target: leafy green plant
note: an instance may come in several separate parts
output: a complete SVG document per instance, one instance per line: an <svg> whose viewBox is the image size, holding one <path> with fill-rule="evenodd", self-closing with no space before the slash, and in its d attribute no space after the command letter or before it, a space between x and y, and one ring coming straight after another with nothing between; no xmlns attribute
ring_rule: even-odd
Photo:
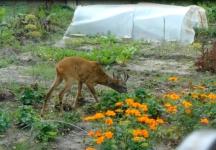
<svg viewBox="0 0 216 150"><path fill-rule="evenodd" d="M56 124L48 122L42 121L40 122L38 122L34 124L34 130L36 134L36 139L40 141L41 142L48 142L54 140L58 134L58 129Z"/></svg>
<svg viewBox="0 0 216 150"><path fill-rule="evenodd" d="M22 92L20 97L20 101L25 105L31 105L41 103L43 99L44 95L45 94L41 91L39 90L41 89L30 87L25 87Z"/></svg>
<svg viewBox="0 0 216 150"><path fill-rule="evenodd" d="M0 133L7 131L6 130L9 126L9 116L5 114L7 113L0 111Z"/></svg>
<svg viewBox="0 0 216 150"><path fill-rule="evenodd" d="M31 128L35 122L39 120L39 117L35 111L33 110L31 106L27 106L23 105L25 106L20 106L17 112L17 126L21 128Z"/></svg>

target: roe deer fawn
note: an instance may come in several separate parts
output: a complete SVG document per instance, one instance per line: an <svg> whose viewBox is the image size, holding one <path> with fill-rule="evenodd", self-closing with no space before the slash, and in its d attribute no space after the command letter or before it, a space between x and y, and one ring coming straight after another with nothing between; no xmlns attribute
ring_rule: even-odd
<svg viewBox="0 0 216 150"><path fill-rule="evenodd" d="M77 57L66 57L57 63L56 68L56 78L54 82L52 84L45 98L45 99L41 113L42 117L47 106L47 102L49 99L54 89L64 80L65 82L65 86L63 90L59 93L59 96L60 112L64 111L63 110L63 103L62 101L65 93L70 90L73 80L77 80L78 82L78 87L77 94L75 99L74 106L75 107L78 100L81 96L82 85L85 83L92 94L97 103L98 101L94 87L95 85L99 84L110 87L111 88L121 93L126 93L127 91L126 82L129 77L128 74L124 73L124 75L123 79L120 79L120 76L115 76L114 72L112 77L111 77L104 72L101 66L101 65L94 61L90 61L83 58Z"/></svg>

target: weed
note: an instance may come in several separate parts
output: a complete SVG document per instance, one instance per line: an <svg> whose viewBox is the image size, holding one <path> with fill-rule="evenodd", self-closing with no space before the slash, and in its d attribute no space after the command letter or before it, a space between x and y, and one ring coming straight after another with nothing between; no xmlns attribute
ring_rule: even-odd
<svg viewBox="0 0 216 150"><path fill-rule="evenodd" d="M207 49L209 48L205 49L203 48L202 54L201 55L197 60L195 64L197 66L197 70L200 71L209 71L215 73L216 71L216 42L214 42L213 45L212 49L210 50Z"/></svg>
<svg viewBox="0 0 216 150"><path fill-rule="evenodd" d="M28 129L31 128L36 121L39 121L39 117L36 112L35 112L31 106L27 106L23 105L25 106L20 106L16 114L17 116L16 115L17 119L17 126L20 128Z"/></svg>
<svg viewBox="0 0 216 150"><path fill-rule="evenodd" d="M41 142L48 142L54 140L55 138L58 134L58 130L57 125L54 124L49 122L41 121L42 122L38 122L34 124L34 130L36 135L36 139L40 141Z"/></svg>
<svg viewBox="0 0 216 150"><path fill-rule="evenodd" d="M9 117L5 112L1 111L0 112L0 133L1 133L5 132L8 127L9 129L10 120L9 122Z"/></svg>
<svg viewBox="0 0 216 150"><path fill-rule="evenodd" d="M37 88L33 87L25 87L22 92L21 94L20 101L23 103L21 104L28 105L32 105L40 103L43 101L44 94L41 90L40 92L40 89L36 87Z"/></svg>

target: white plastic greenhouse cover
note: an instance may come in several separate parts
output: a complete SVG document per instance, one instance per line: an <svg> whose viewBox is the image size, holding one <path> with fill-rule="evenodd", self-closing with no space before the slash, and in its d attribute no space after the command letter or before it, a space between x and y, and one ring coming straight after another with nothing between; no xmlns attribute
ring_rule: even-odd
<svg viewBox="0 0 216 150"><path fill-rule="evenodd" d="M181 6L167 5L148 3L138 3L140 4L128 5L98 5L78 6L74 13L74 17L72 22L66 31L63 39L76 35L94 35L98 34L103 35L110 33L117 37L124 38L141 39L147 41L153 41L157 42L162 41L178 41L184 43L193 43L195 34L194 28L208 28L207 21L205 11L203 8L196 6L189 6L185 7Z"/></svg>

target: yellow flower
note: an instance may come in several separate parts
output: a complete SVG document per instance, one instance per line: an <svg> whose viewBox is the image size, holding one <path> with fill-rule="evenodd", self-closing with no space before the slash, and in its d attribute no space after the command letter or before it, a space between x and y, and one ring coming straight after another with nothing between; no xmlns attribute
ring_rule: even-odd
<svg viewBox="0 0 216 150"><path fill-rule="evenodd" d="M135 137L142 136L146 138L150 137L149 136L149 135L148 131L144 129L145 130L136 129L134 130L133 131L133 136Z"/></svg>
<svg viewBox="0 0 216 150"><path fill-rule="evenodd" d="M104 135L107 139L111 139L113 137L113 133L110 131L108 131L104 133Z"/></svg>
<svg viewBox="0 0 216 150"><path fill-rule="evenodd" d="M87 147L86 150L96 150L96 149L91 147Z"/></svg>
<svg viewBox="0 0 216 150"><path fill-rule="evenodd" d="M105 115L110 116L115 116L116 114L114 111L110 110L108 110L105 114Z"/></svg>
<svg viewBox="0 0 216 150"><path fill-rule="evenodd" d="M170 77L169 76L168 80L174 82L176 82L178 79L178 77L174 76Z"/></svg>
<svg viewBox="0 0 216 150"><path fill-rule="evenodd" d="M133 115L139 117L137 116L141 116L141 112L139 110L135 109L128 109L125 111L126 115Z"/></svg>
<svg viewBox="0 0 216 150"><path fill-rule="evenodd" d="M103 143L104 139L104 136L101 136L97 138L96 143L99 144Z"/></svg>
<svg viewBox="0 0 216 150"><path fill-rule="evenodd" d="M210 93L209 95L208 93L208 98L212 100L216 100L216 94L212 93Z"/></svg>
<svg viewBox="0 0 216 150"><path fill-rule="evenodd" d="M101 130L97 130L95 133L95 136L98 137L102 135Z"/></svg>
<svg viewBox="0 0 216 150"><path fill-rule="evenodd" d="M180 99L180 95L179 95L175 93L167 93L169 94L165 94L164 97L172 100L176 100Z"/></svg>
<svg viewBox="0 0 216 150"><path fill-rule="evenodd" d="M104 113L96 113L95 115L86 117L85 116L84 121L92 121L97 119L101 119L105 117L103 114Z"/></svg>
<svg viewBox="0 0 216 150"><path fill-rule="evenodd" d="M164 124L164 120L159 118L158 119L157 117L156 122L160 124Z"/></svg>
<svg viewBox="0 0 216 150"><path fill-rule="evenodd" d="M189 102L184 100L182 103L182 105L186 108L190 108L192 105L193 104Z"/></svg>
<svg viewBox="0 0 216 150"><path fill-rule="evenodd" d="M125 101L128 106L131 106L134 102L134 100L130 98L126 99Z"/></svg>
<svg viewBox="0 0 216 150"><path fill-rule="evenodd" d="M123 106L123 102L118 102L114 104L116 105L114 106L118 107L122 107Z"/></svg>
<svg viewBox="0 0 216 150"><path fill-rule="evenodd" d="M94 115L95 119L101 119L105 117L103 114L104 113L97 113Z"/></svg>
<svg viewBox="0 0 216 150"><path fill-rule="evenodd" d="M209 120L206 118L201 118L200 121L200 123L205 125L209 124Z"/></svg>
<svg viewBox="0 0 216 150"><path fill-rule="evenodd" d="M113 120L110 118L109 118L105 120L105 124L110 125L114 124L113 123Z"/></svg>
<svg viewBox="0 0 216 150"><path fill-rule="evenodd" d="M166 110L168 113L176 113L177 111L177 106L172 105L169 103L167 103L165 104Z"/></svg>
<svg viewBox="0 0 216 150"><path fill-rule="evenodd" d="M141 107L139 108L145 112L148 111L148 106L146 104L142 104L138 107Z"/></svg>

